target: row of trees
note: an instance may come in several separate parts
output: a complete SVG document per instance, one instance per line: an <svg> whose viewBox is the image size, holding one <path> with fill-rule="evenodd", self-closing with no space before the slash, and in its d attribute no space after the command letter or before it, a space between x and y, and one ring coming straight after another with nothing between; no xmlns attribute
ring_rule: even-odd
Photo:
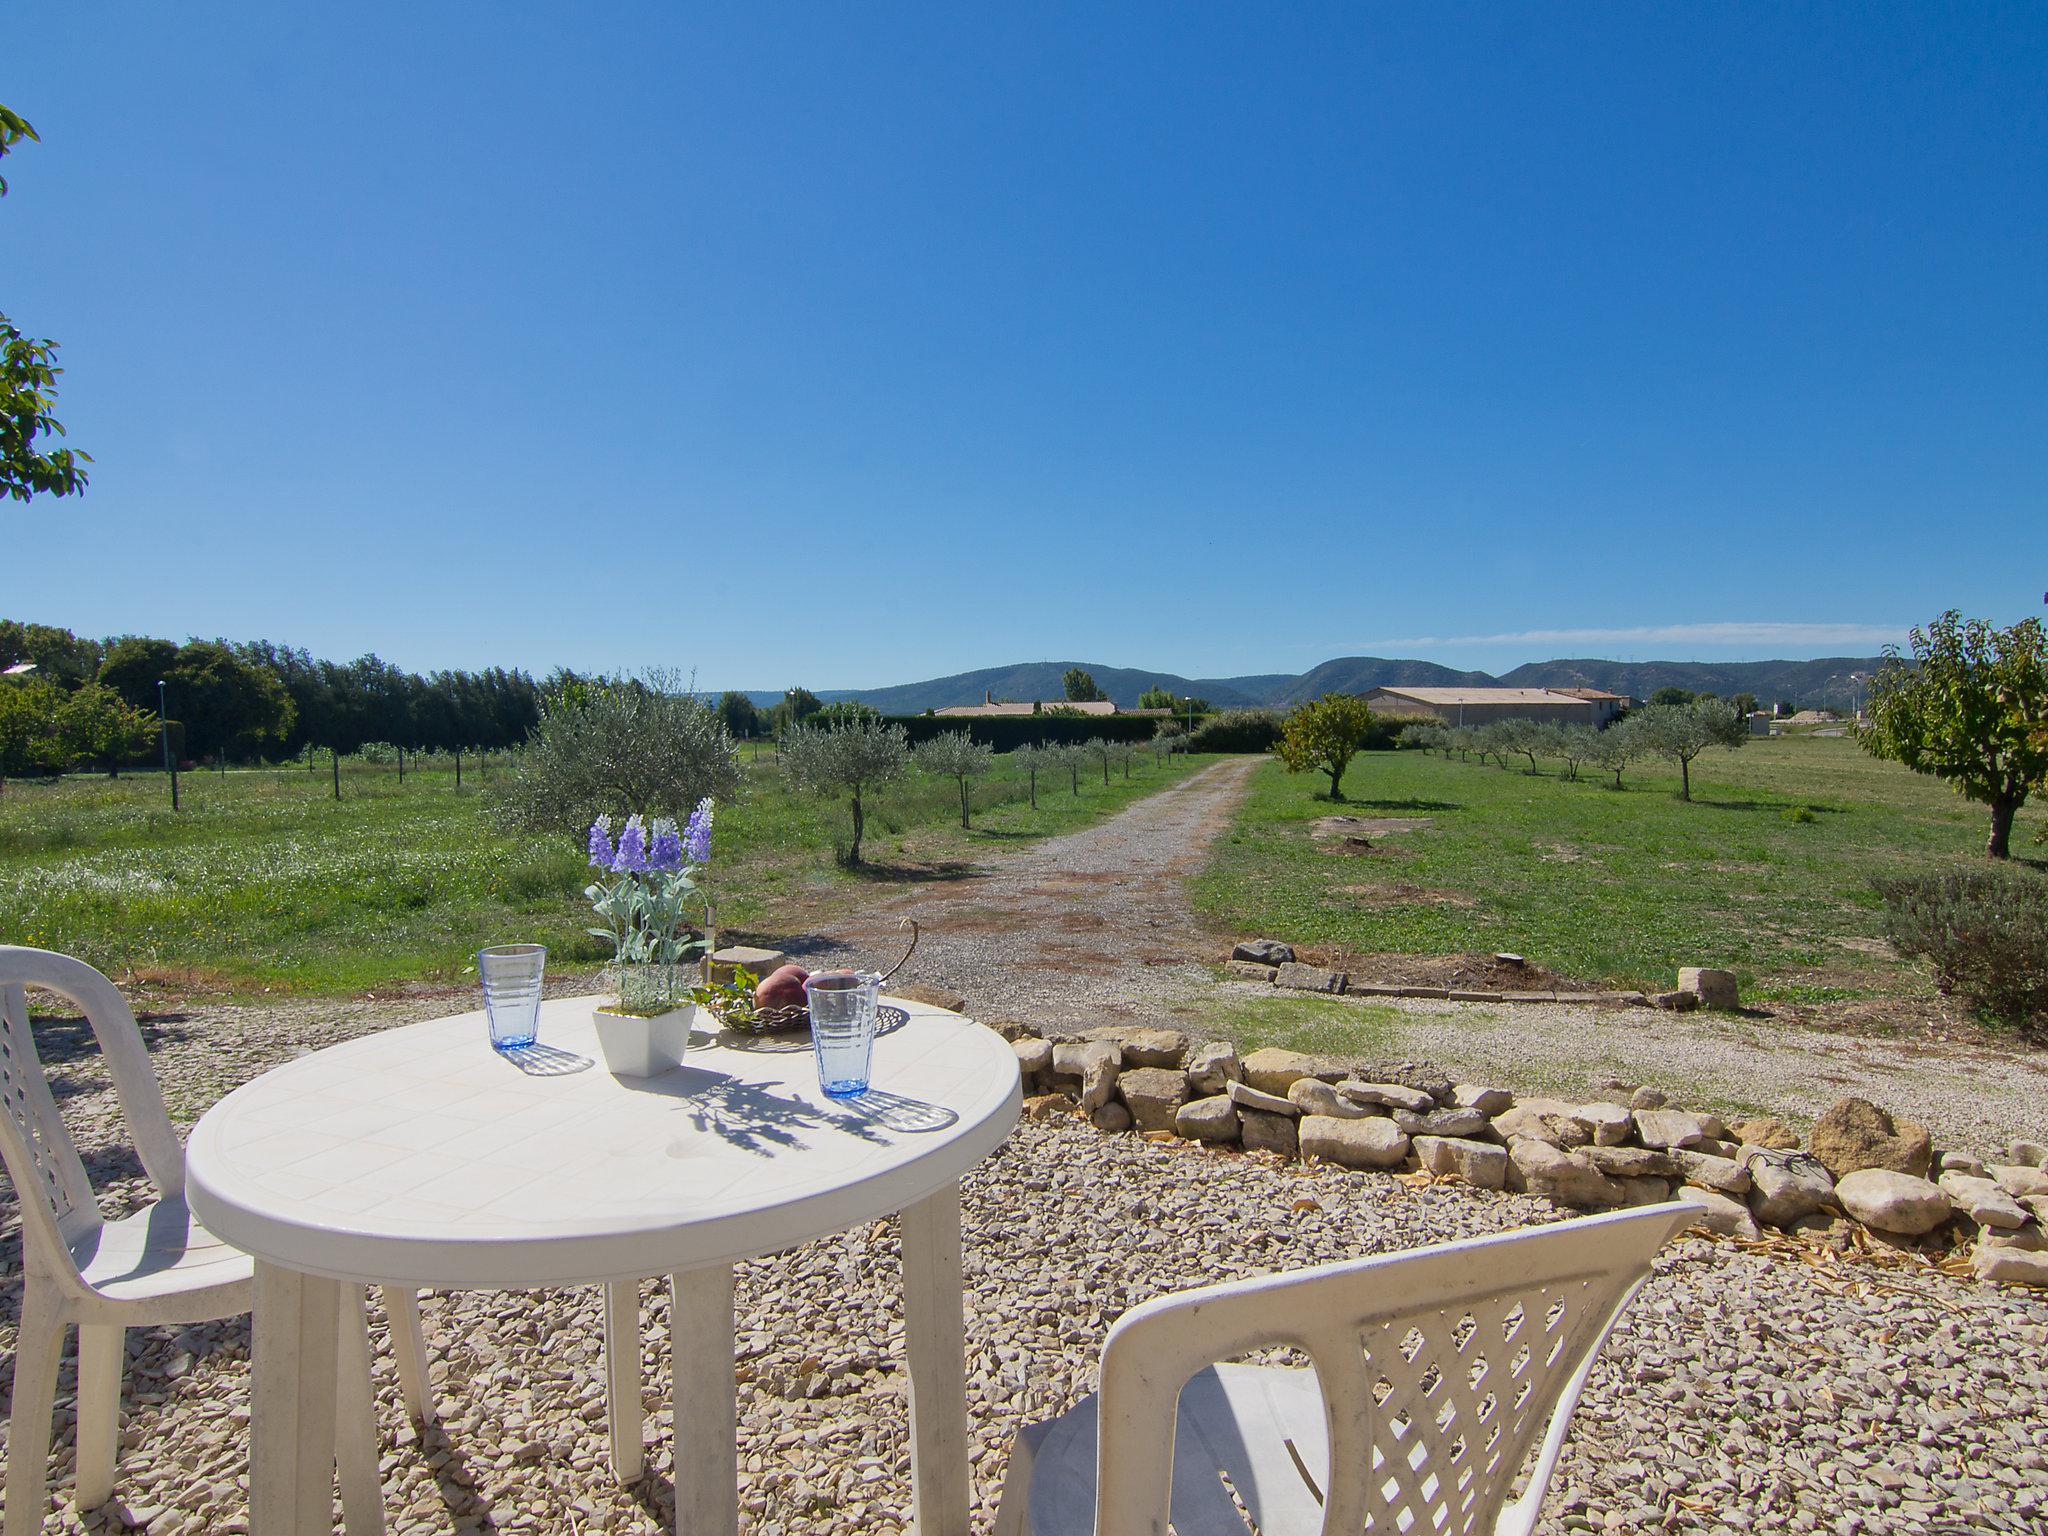
<svg viewBox="0 0 2048 1536"><path fill-rule="evenodd" d="M1599 730L1588 724L1509 719L1461 727L1421 721L1402 729L1400 744L1485 761L1491 756L1504 768L1519 756L1535 774L1539 758L1559 761L1565 778L1576 779L1582 766L1589 766L1614 775L1614 788L1623 788L1623 773L1639 761L1659 759L1675 763L1681 774L1681 799L1690 800L1690 764L1709 748L1740 748L1750 737L1745 716L1733 705L1702 695L1684 704L1651 704Z"/></svg>

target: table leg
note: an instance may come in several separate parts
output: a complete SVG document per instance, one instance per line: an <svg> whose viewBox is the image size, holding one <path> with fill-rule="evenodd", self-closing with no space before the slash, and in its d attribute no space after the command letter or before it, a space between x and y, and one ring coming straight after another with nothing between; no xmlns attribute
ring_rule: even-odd
<svg viewBox="0 0 2048 1536"><path fill-rule="evenodd" d="M336 1462L346 1536L384 1536L385 1528L371 1352L363 1287L343 1284L338 1312Z"/></svg>
<svg viewBox="0 0 2048 1536"><path fill-rule="evenodd" d="M255 1261L252 1354L250 1529L268 1536L331 1536L334 1522L337 1335L341 1289L338 1283L259 1261Z"/></svg>
<svg viewBox="0 0 2048 1536"><path fill-rule="evenodd" d="M614 1475L621 1484L631 1484L641 1476L644 1468L644 1418L641 1391L639 1282L618 1280L604 1287L603 1329L610 1452Z"/></svg>
<svg viewBox="0 0 2048 1536"><path fill-rule="evenodd" d="M966 1536L970 1522L969 1446L965 1386L965 1342L960 1198L957 1181L901 1212L906 1344L909 1371L914 1523L918 1536Z"/></svg>
<svg viewBox="0 0 2048 1536"><path fill-rule="evenodd" d="M738 1525L736 1419L736 1384L734 1370L734 1277L729 1264L672 1275L671 1339L675 1437L674 1488L677 1536L736 1536Z"/></svg>

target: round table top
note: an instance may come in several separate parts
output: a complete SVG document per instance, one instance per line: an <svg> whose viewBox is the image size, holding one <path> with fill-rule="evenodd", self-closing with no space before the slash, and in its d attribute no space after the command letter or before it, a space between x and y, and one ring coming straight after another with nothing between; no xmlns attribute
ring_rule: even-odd
<svg viewBox="0 0 2048 1536"><path fill-rule="evenodd" d="M682 1066L656 1078L616 1078L605 1068L592 1025L593 996L544 1002L537 1051L523 1063L492 1050L481 1011L407 1026L337 1044L284 1065L235 1090L204 1114L187 1143L187 1194L194 1213L216 1235L260 1259L334 1279L429 1286L513 1288L636 1278L758 1256L904 1208L942 1189L1003 1142L1021 1110L1018 1060L1002 1037L954 1013L901 999L884 999L909 1017L876 1039L869 1095L834 1101L821 1094L811 1050L696 1033Z"/></svg>

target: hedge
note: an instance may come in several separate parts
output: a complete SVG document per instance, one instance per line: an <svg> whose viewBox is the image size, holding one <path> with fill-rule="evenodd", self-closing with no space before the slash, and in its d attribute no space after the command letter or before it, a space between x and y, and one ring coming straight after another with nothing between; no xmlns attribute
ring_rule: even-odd
<svg viewBox="0 0 2048 1536"><path fill-rule="evenodd" d="M973 740L988 744L998 752L1007 752L1021 746L1037 743L1081 743L1097 737L1110 741L1151 742L1160 719L1142 716L1110 716L1074 717L1053 715L962 717L916 715L886 717L889 723L904 727L912 746L941 734L965 730Z"/></svg>

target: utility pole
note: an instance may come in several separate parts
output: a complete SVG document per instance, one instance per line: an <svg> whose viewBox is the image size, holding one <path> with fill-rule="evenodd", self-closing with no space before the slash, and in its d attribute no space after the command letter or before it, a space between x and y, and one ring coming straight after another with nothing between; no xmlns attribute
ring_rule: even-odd
<svg viewBox="0 0 2048 1536"><path fill-rule="evenodd" d="M179 808L179 792L176 765L172 753L168 729L168 722L165 683L161 678L158 682L159 694L159 708L164 764L170 779L172 805L175 813Z"/></svg>

